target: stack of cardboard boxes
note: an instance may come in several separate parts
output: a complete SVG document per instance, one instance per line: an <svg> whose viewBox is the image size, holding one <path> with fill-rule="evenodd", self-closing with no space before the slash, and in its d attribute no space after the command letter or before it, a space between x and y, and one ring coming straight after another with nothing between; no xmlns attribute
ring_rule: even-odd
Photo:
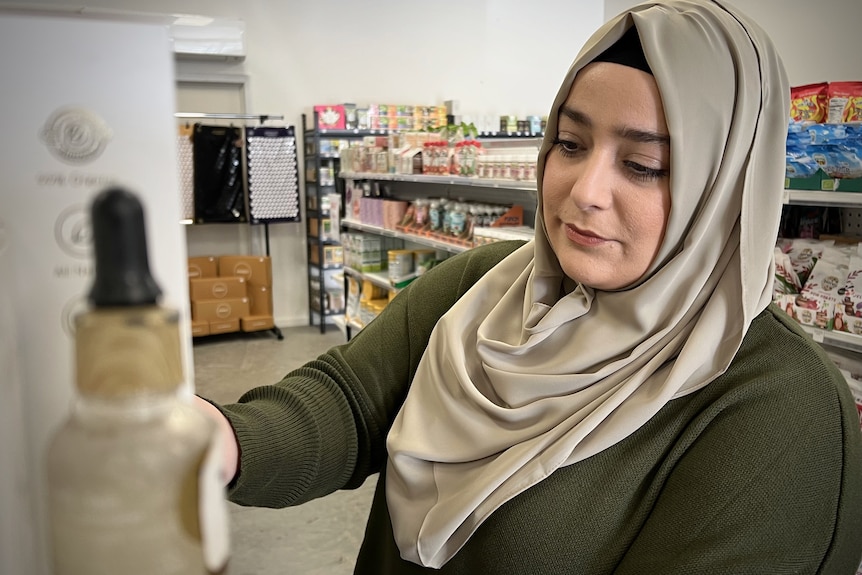
<svg viewBox="0 0 862 575"><path fill-rule="evenodd" d="M193 337L242 331L249 332L265 330L274 328L272 293L272 282L271 259L266 256L246 256L231 255L217 257L213 256L195 257L188 259L189 289L191 301Z"/></svg>

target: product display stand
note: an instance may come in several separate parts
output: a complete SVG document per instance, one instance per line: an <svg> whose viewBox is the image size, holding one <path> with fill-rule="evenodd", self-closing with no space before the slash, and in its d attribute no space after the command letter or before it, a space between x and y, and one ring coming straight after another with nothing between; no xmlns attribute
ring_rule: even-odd
<svg viewBox="0 0 862 575"><path fill-rule="evenodd" d="M343 181L339 180L340 164L339 148L342 142L360 140L368 135L385 136L389 130L320 129L318 113L314 112L310 126L306 115L302 116L303 127L304 155L302 163L305 169L306 225L306 235L308 246L309 325L319 325L321 333L325 333L327 325L335 325L345 312L345 300L343 282L343 257L342 246L337 240L339 229L333 223L339 216L330 212L343 209L331 205L329 201L333 194L343 198Z"/></svg>
<svg viewBox="0 0 862 575"><path fill-rule="evenodd" d="M283 115L253 114L209 113L181 113L175 113L176 119L202 119L225 120L241 120L257 122L261 125L270 120L275 120L279 121L283 120ZM265 241L265 255L270 257L269 220L264 220L257 222L252 221L263 226ZM278 326L274 325L270 330L280 341L284 339L283 334ZM191 225L195 222L192 220L182 220L184 224ZM288 221L299 221L298 220L286 220Z"/></svg>

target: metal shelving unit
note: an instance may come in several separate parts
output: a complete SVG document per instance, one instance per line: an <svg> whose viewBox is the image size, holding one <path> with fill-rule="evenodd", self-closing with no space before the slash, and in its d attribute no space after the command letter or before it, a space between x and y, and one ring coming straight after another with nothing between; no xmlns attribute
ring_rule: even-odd
<svg viewBox="0 0 862 575"><path fill-rule="evenodd" d="M342 269L341 264L328 265L325 256L327 249L341 246L337 241L321 240L320 235L325 222L332 217L325 200L329 194L343 195L343 186L338 177L340 155L335 152L323 152L321 143L330 140L355 139L370 135L383 135L385 131L336 130L319 128L318 116L315 112L309 117L302 115L303 138L304 142L302 164L305 169L306 227L308 278L308 294L309 325L319 325L321 333L325 333L327 325L337 325L345 311L343 306L333 307L332 302L344 303L343 290L340 299L331 285L333 275ZM330 162L334 167L331 181L324 181L322 174ZM315 235L314 228L316 223L318 229Z"/></svg>
<svg viewBox="0 0 862 575"><path fill-rule="evenodd" d="M438 240L432 238L403 232L345 219L341 223L343 227L382 236L396 238L412 242L436 249L454 254L460 253L471 248Z"/></svg>
<svg viewBox="0 0 862 575"><path fill-rule="evenodd" d="M344 172L339 175L346 179L423 183L445 185L453 185L526 191L531 192L537 192L537 181L525 181L489 179L459 176L442 176L373 173L357 172Z"/></svg>

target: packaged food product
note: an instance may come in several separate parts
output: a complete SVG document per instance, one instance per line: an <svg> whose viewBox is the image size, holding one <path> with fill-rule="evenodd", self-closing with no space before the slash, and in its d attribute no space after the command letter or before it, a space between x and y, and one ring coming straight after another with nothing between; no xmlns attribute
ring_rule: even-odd
<svg viewBox="0 0 862 575"><path fill-rule="evenodd" d="M824 82L805 85L791 88L791 119L795 121L809 121L821 123L827 120L827 105L828 83Z"/></svg>
<svg viewBox="0 0 862 575"><path fill-rule="evenodd" d="M856 122L862 121L862 81L849 81L845 82L833 82L829 83L827 92L828 104L828 122L833 123Z"/></svg>

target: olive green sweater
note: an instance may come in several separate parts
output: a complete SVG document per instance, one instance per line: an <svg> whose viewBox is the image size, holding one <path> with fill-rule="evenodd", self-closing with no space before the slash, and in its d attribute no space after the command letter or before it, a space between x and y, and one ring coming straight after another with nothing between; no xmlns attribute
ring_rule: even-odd
<svg viewBox="0 0 862 575"><path fill-rule="evenodd" d="M565 467L496 510L440 573L457 575L646 574L854 574L862 555L862 439L854 403L842 376L815 343L779 310L771 307L755 319L728 373L701 390L670 402L644 426L616 445L580 463ZM478 248L455 257L428 272L395 298L382 314L350 341L287 375L281 382L248 391L238 403L221 407L235 428L241 451L240 471L229 491L230 500L242 505L277 507L295 505L337 490L359 487L369 475L383 471L386 462L385 439L437 319L490 268L522 244L509 242ZM366 575L437 573L402 560L393 539L385 497L385 471L379 480L355 573Z"/></svg>

